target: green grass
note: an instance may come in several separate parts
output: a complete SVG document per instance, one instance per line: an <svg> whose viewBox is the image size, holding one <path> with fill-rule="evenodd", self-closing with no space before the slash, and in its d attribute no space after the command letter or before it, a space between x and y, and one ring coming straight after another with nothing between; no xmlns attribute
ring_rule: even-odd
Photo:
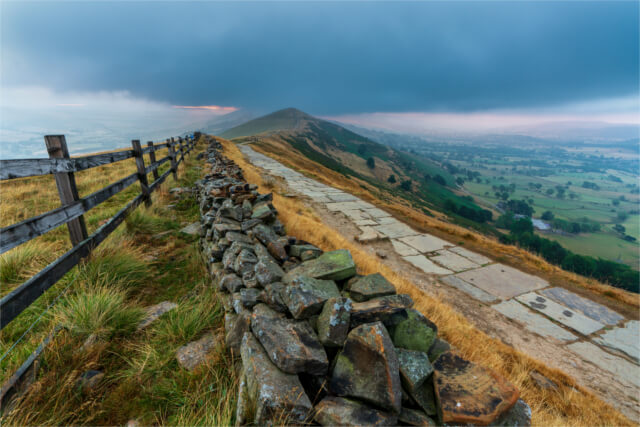
<svg viewBox="0 0 640 427"><path fill-rule="evenodd" d="M206 424L229 425L234 423L235 402L237 391L236 360L230 359L223 344L212 351L204 365L192 373L178 366L175 356L176 349L209 332L220 334L224 316L197 248L197 237L179 233L179 228L198 219L197 205L191 196L172 200L162 191L154 195L155 202L151 208L139 207L126 225L122 225L97 248L89 259L62 279L2 331L0 351L4 352L67 284L73 284L52 310L52 314L45 316L0 366L2 381L12 374L57 323L66 326L55 337L41 357L41 367L35 384L17 403L12 412L2 414L0 420L4 425L122 425L132 418L143 424L182 425ZM166 300L178 303L178 307L140 332L136 329L145 307ZM180 170L180 181L173 183L169 177L167 186L191 186L201 175L201 163L195 161L196 150ZM92 392L81 391L76 384L77 378L89 368L104 371L106 376ZM22 261L13 263L27 276L30 270L28 254L20 257ZM97 343L82 351L77 351L90 334L98 335ZM168 209L167 202L176 206Z"/></svg>

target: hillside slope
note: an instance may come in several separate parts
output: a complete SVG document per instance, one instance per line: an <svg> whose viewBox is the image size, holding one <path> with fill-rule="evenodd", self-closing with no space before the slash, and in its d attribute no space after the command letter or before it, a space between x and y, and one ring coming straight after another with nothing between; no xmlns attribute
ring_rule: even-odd
<svg viewBox="0 0 640 427"><path fill-rule="evenodd" d="M250 121L227 131L221 135L236 142L252 142L268 151L277 151L290 154L297 153L312 161L338 172L344 176L353 178L363 185L367 185L399 196L421 211L431 214L444 210L445 203L453 203L460 207L464 206L474 217L487 218L491 213L478 207L470 198L459 194L453 176L442 166L424 157L420 158L373 141L334 123L316 118L299 110L288 108ZM464 225L477 227L480 225L469 222Z"/></svg>

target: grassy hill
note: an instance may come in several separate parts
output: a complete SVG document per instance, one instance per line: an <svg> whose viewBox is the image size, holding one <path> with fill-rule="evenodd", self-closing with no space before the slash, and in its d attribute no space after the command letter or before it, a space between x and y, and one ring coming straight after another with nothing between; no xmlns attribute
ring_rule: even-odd
<svg viewBox="0 0 640 427"><path fill-rule="evenodd" d="M288 108L250 121L225 132L221 135L236 142L252 142L268 151L276 151L300 154L311 160L358 181L401 197L415 207L425 212L444 210L445 204L451 201L457 206L464 206L473 212L482 210L471 199L458 193L454 177L441 165L427 158L414 156L408 153L386 146L331 122L319 119L296 109ZM468 222L464 225L483 228L480 224ZM457 218L463 222L465 218Z"/></svg>

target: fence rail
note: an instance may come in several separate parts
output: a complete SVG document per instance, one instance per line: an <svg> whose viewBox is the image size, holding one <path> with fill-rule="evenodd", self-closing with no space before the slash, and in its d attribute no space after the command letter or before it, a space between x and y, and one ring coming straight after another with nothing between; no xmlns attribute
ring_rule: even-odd
<svg viewBox="0 0 640 427"><path fill-rule="evenodd" d="M143 149L138 140L132 140L132 149L108 153L70 158L64 135L52 135L44 136L50 159L21 159L0 161L0 181L18 178L54 174L61 202L61 207L0 229L0 254L42 235L62 225L67 224L73 248L5 296L0 301L0 330L8 324L85 257L122 223L131 211L142 203L151 204L150 194L172 173L177 180L177 167L194 147L200 134L196 133L193 137L170 139L158 144L149 143ZM125 160L130 158L136 159L136 172L83 198L78 197L74 173L80 171ZM124 207L91 235L87 234L83 214L124 190L136 182L141 182L141 193L128 202ZM169 155L156 161L155 153L162 148L168 148ZM158 171L159 166L170 161L170 168L160 176ZM150 164L145 166L144 154L149 154ZM154 181L149 184L147 175L153 173Z"/></svg>

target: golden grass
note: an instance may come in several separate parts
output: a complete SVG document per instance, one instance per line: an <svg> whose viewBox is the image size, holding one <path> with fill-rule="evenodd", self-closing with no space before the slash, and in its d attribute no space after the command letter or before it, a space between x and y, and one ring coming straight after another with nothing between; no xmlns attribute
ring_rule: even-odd
<svg viewBox="0 0 640 427"><path fill-rule="evenodd" d="M420 231L427 232L455 241L469 248L488 255L502 262L544 277L552 283L582 294L594 294L599 298L599 302L606 303L630 317L637 318L640 305L640 296L586 277L569 272L549 263L541 257L516 246L502 244L492 237L486 236L469 229L447 222L441 213L432 211L430 216L412 208L407 201L374 187L367 183L352 177L347 177L308 159L283 141L273 138L262 138L259 144L252 145L252 149L274 158L280 162L325 184L341 189L357 196L401 218L411 226Z"/></svg>
<svg viewBox="0 0 640 427"><path fill-rule="evenodd" d="M415 307L438 325L440 334L461 352L465 358L490 368L504 376L520 389L521 396L532 408L532 421L534 425L557 426L636 425L618 411L575 383L573 379L558 370L550 368L538 361L481 332L450 306L424 293L401 273L392 270L345 238L338 232L325 224L298 200L274 194L274 204L279 213L279 219L284 223L289 234L301 237L325 250L344 248L350 250L361 274L379 272L389 279L397 288L398 292L410 294L415 302ZM268 191L263 184L263 174L245 160L241 152L232 142L222 140L225 153L241 167L248 182L258 184L262 191ZM558 391L543 389L529 378L534 369L558 384ZM331 181L331 185L341 186L335 181ZM329 179L337 178L331 174Z"/></svg>

